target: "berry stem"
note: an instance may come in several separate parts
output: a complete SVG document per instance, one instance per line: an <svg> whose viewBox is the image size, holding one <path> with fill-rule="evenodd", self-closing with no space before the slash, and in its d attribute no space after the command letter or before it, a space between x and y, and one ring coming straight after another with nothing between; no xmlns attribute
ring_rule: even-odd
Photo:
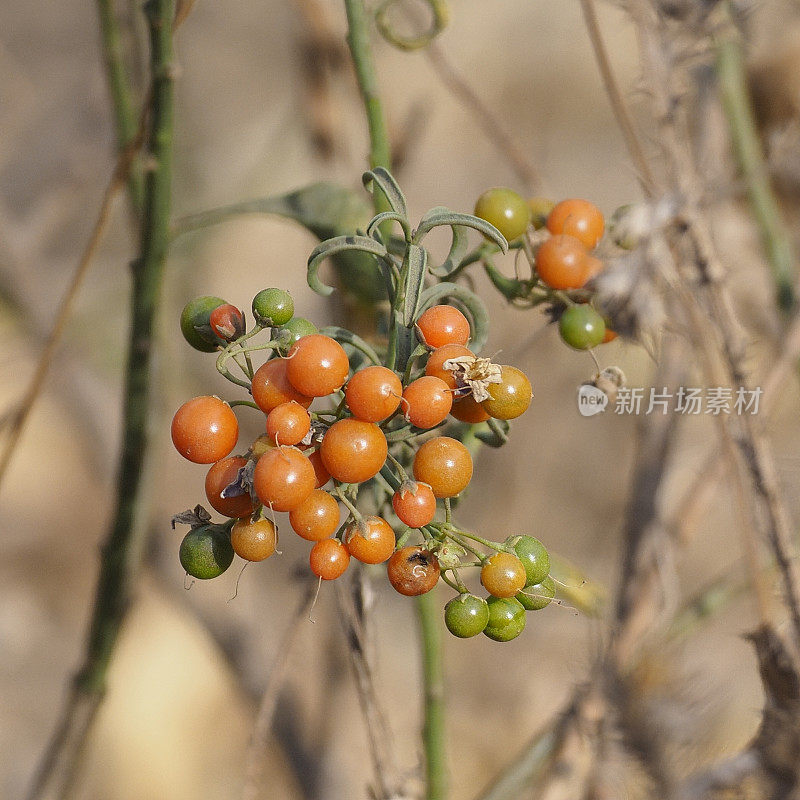
<svg viewBox="0 0 800 800"><path fill-rule="evenodd" d="M397 470L400 477L401 483L409 480L408 475L403 466L390 452L387 455L388 460L390 460Z"/></svg>
<svg viewBox="0 0 800 800"><path fill-rule="evenodd" d="M363 517L354 504L346 495L347 489L346 487L352 486L352 484L336 484L334 491L337 496L350 512L350 514L356 522L362 521Z"/></svg>

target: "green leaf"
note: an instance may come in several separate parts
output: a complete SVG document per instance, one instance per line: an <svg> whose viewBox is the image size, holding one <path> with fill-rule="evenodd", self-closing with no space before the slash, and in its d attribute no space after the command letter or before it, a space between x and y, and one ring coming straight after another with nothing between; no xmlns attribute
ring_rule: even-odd
<svg viewBox="0 0 800 800"><path fill-rule="evenodd" d="M427 259L427 253L424 248L411 244L409 244L401 273L401 285L405 287L406 292L403 307L402 324L407 328L412 328L417 318L425 274Z"/></svg>
<svg viewBox="0 0 800 800"><path fill-rule="evenodd" d="M370 253L375 256L383 257L387 255L385 246L369 237L358 235L346 235L334 237L324 241L313 250L308 260L308 271L307 278L309 286L316 292L324 296L328 296L334 291L333 287L323 284L318 275L318 271L321 264L326 258L348 251L358 251Z"/></svg>
<svg viewBox="0 0 800 800"><path fill-rule="evenodd" d="M439 277L446 277L458 268L468 251L468 246L467 228L459 225L451 226L452 236L451 246L448 255L439 267L434 267L429 269L432 275Z"/></svg>
<svg viewBox="0 0 800 800"><path fill-rule="evenodd" d="M258 198L213 209L179 219L173 224L172 237L176 239L190 232L199 230L247 215L263 215L276 216L297 222L321 240L354 233L367 227L373 214L371 205L360 193L334 183L320 182L281 195ZM364 252L345 250L333 256L333 265L342 289L361 303L372 306L386 299L385 286L373 256Z"/></svg>
<svg viewBox="0 0 800 800"><path fill-rule="evenodd" d="M390 172L383 167L375 167L374 169L363 174L362 179L364 185L369 191L371 183L373 185L371 190L374 194L375 186L377 186L386 198L389 205L392 210L407 220L408 214L406 201L402 191Z"/></svg>
<svg viewBox="0 0 800 800"><path fill-rule="evenodd" d="M465 287L449 282L442 282L426 289L421 296L419 310L421 312L447 298L455 299L463 308L470 318L472 334L470 349L477 353L485 346L488 336L488 313L481 299L474 293Z"/></svg>
<svg viewBox="0 0 800 800"><path fill-rule="evenodd" d="M414 243L419 244L428 232L435 227L442 226L459 226L473 228L495 243L505 254L508 250L508 243L501 233L492 225L484 220L473 215L454 212L444 207L435 207L425 214L415 232L413 239Z"/></svg>
<svg viewBox="0 0 800 800"><path fill-rule="evenodd" d="M405 216L393 211L387 211L376 215L370 222L365 233L369 236L375 237L375 232L383 222L390 221L395 221L399 223L403 229L406 241L409 242L411 238L410 233L410 227L408 221Z"/></svg>
<svg viewBox="0 0 800 800"><path fill-rule="evenodd" d="M319 332L336 340L341 343L348 344L363 353L374 365L382 365L382 360L373 348L359 336L349 330L336 326L327 326Z"/></svg>

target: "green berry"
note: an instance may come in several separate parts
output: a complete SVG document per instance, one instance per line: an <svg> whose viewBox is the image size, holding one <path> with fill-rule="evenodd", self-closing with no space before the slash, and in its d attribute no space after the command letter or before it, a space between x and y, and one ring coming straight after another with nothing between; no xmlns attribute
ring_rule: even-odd
<svg viewBox="0 0 800 800"><path fill-rule="evenodd" d="M509 242L518 238L526 231L531 220L531 209L523 198L516 192L507 188L492 188L483 193L477 200L474 211L474 215L493 225Z"/></svg>
<svg viewBox="0 0 800 800"><path fill-rule="evenodd" d="M214 525L206 525L191 529L186 535L181 543L179 553L180 563L188 574L195 578L204 580L214 578L225 572L232 562L234 554L229 535L225 529Z"/></svg>
<svg viewBox="0 0 800 800"><path fill-rule="evenodd" d="M548 576L540 583L527 586L516 595L516 598L527 611L534 611L543 609L550 604L555 595L555 583L552 577Z"/></svg>
<svg viewBox="0 0 800 800"><path fill-rule="evenodd" d="M514 639L524 630L526 620L525 615L525 610L521 603L515 598L501 598L490 596L487 601L489 612L489 619L486 627L483 632L487 636L495 641L504 642Z"/></svg>
<svg viewBox="0 0 800 800"><path fill-rule="evenodd" d="M547 218L552 210L556 205L554 201L550 199L542 197L533 197L528 200L528 205L531 211L531 223L535 229L539 230L545 226Z"/></svg>
<svg viewBox="0 0 800 800"><path fill-rule="evenodd" d="M526 575L526 585L538 584L548 576L550 571L550 558L547 550L539 540L531 536L523 535L509 538L505 543L514 548L516 554L525 567Z"/></svg>
<svg viewBox="0 0 800 800"><path fill-rule="evenodd" d="M218 297L204 296L193 299L184 306L180 318L180 325L183 336L193 348L202 352L213 352L224 342L215 335L210 326L209 319L211 312L220 306L225 305L226 301Z"/></svg>
<svg viewBox="0 0 800 800"><path fill-rule="evenodd" d="M307 319L300 317L294 317L275 332L275 338L281 340L281 347L289 348L302 337L318 333L317 327Z"/></svg>
<svg viewBox="0 0 800 800"><path fill-rule="evenodd" d="M566 344L577 350L586 350L601 344L605 335L605 324L603 318L588 304L569 306L563 313L559 323L559 329L561 337Z"/></svg>
<svg viewBox="0 0 800 800"><path fill-rule="evenodd" d="M287 291L276 288L269 288L260 291L254 298L252 304L252 309L254 317L260 324L272 327L284 325L292 319L294 312L294 303L292 297Z"/></svg>
<svg viewBox="0 0 800 800"><path fill-rule="evenodd" d="M489 620L489 608L487 602L482 598L467 593L463 593L448 602L445 606L444 613L445 625L454 636L461 638L467 638L475 636L484 631Z"/></svg>

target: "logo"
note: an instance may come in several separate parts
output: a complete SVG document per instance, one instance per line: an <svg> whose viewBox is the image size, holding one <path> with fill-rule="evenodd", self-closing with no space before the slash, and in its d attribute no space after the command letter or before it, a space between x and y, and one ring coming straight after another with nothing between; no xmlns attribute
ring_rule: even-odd
<svg viewBox="0 0 800 800"><path fill-rule="evenodd" d="M608 397L605 392L593 385L589 384L582 384L578 390L578 409L580 414L585 417L593 416L604 411L608 403Z"/></svg>

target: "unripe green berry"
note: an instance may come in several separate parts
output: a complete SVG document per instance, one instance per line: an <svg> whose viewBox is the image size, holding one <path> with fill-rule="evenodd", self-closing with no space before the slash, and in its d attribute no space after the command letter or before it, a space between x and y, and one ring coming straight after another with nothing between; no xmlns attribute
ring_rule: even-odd
<svg viewBox="0 0 800 800"><path fill-rule="evenodd" d="M225 529L215 525L206 525L191 529L186 535L181 543L179 553L180 563L188 574L195 578L204 580L217 577L226 571L233 559L234 554L229 535Z"/></svg>
<svg viewBox="0 0 800 800"><path fill-rule="evenodd" d="M444 613L445 625L452 634L460 638L467 638L475 636L484 631L489 620L489 608L487 602L482 598L467 593L463 593L448 602L445 606Z"/></svg>
<svg viewBox="0 0 800 800"><path fill-rule="evenodd" d="M492 596L487 599L489 610L489 620L483 634L496 641L503 642L509 641L517 637L524 629L526 620L525 615L525 610L521 603L515 598L500 598Z"/></svg>
<svg viewBox="0 0 800 800"><path fill-rule="evenodd" d="M590 349L598 345L603 341L605 334L605 323L601 315L588 304L569 306L563 313L559 322L559 331L562 339L566 344L575 349L582 350Z"/></svg>
<svg viewBox="0 0 800 800"><path fill-rule="evenodd" d="M527 579L526 585L538 584L548 576L550 571L550 558L547 550L541 542L534 537L525 535L510 537L505 543L514 548L516 554L525 567Z"/></svg>
<svg viewBox="0 0 800 800"><path fill-rule="evenodd" d="M212 296L202 296L189 301L183 308L180 318L180 328L185 339L193 348L202 352L214 352L219 346L226 343L215 335L209 324L210 313L218 307L227 304L224 299Z"/></svg>
<svg viewBox="0 0 800 800"><path fill-rule="evenodd" d="M317 327L307 319L300 317L294 317L275 332L274 337L281 342L281 347L288 350L296 341L305 336L318 333Z"/></svg>
<svg viewBox="0 0 800 800"><path fill-rule="evenodd" d="M269 288L260 291L254 298L252 304L252 309L254 317L259 324L271 327L277 327L288 323L294 315L294 303L292 297L287 291L277 288Z"/></svg>
<svg viewBox="0 0 800 800"><path fill-rule="evenodd" d="M527 586L516 595L516 600L528 611L534 611L543 609L551 603L555 595L555 583L552 577L548 576L540 583Z"/></svg>

